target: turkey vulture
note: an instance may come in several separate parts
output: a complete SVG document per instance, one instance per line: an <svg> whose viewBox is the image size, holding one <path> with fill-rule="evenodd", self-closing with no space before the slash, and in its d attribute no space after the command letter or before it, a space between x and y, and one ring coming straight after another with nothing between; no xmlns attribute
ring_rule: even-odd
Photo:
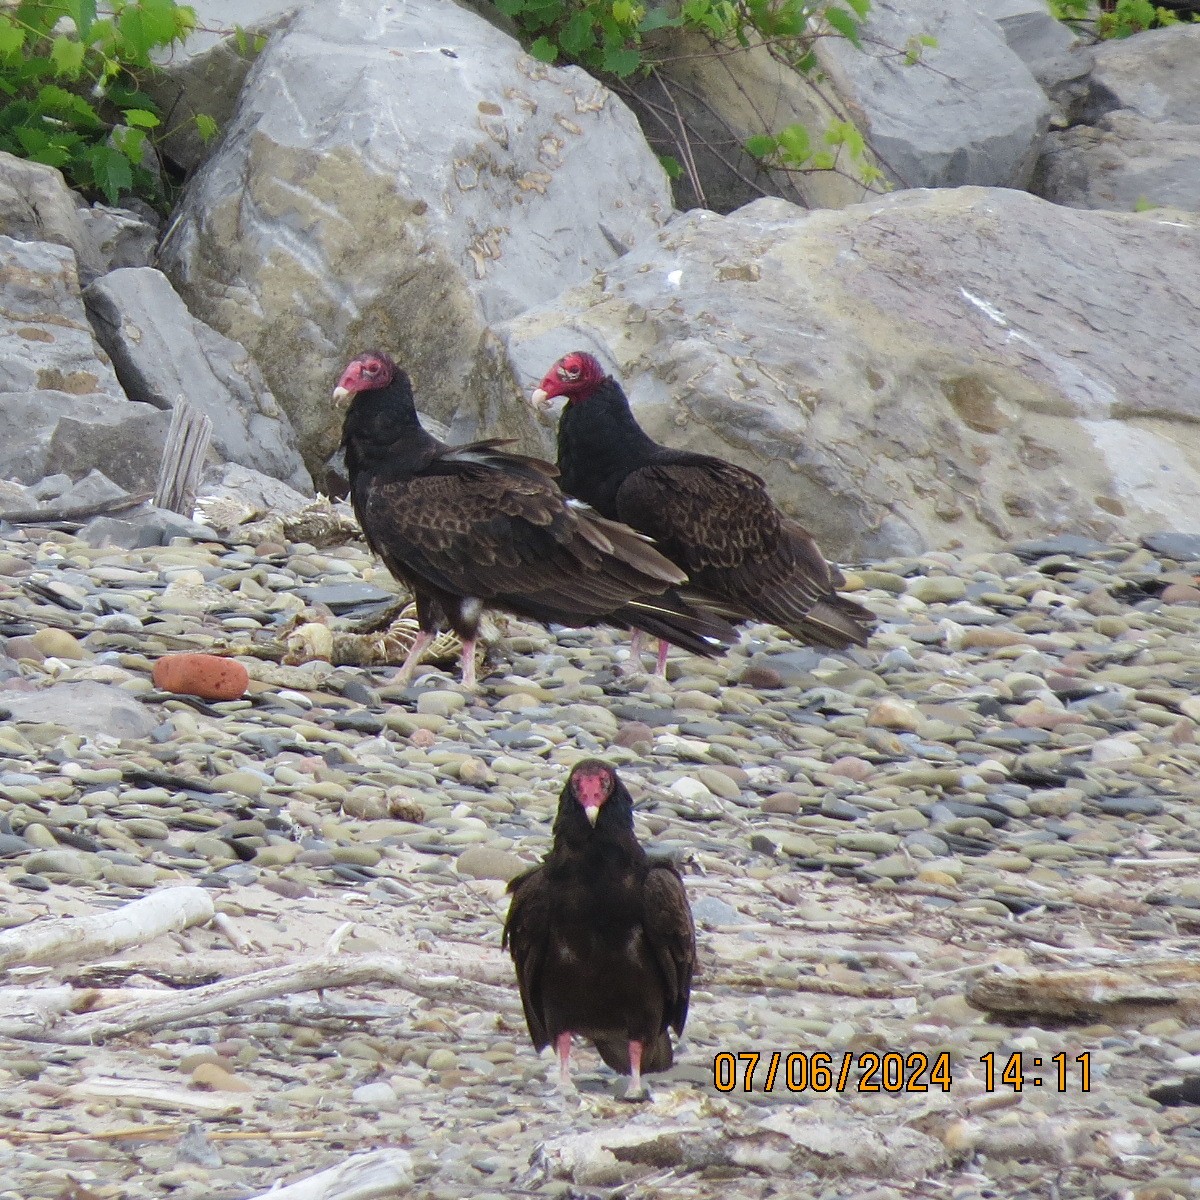
<svg viewBox="0 0 1200 1200"><path fill-rule="evenodd" d="M759 476L714 456L671 449L652 440L636 422L621 386L592 355L578 350L557 361L531 396L535 407L544 408L555 395L567 398L558 428L558 463L562 490L586 502L607 518L624 522L652 537L663 553L688 574L689 582L681 591L686 598L734 621L772 622L806 643L841 649L853 644L866 645L874 614L834 591L845 579L823 556L809 531L777 509ZM662 675L666 650L660 646L658 670ZM635 657L641 641L635 635Z"/></svg>
<svg viewBox="0 0 1200 1200"><path fill-rule="evenodd" d="M703 655L719 654L737 634L725 620L693 609L668 589L686 576L654 549L646 536L601 516L577 500L563 496L555 483L556 467L542 461L505 452L499 439L451 447L429 434L418 421L409 378L385 353L370 351L349 362L333 394L336 405L348 405L342 439L353 507L368 543L392 574L409 586L416 602L419 633L401 669L400 681L407 680L434 635L449 626L462 638L462 680L467 688L475 685L474 644L483 608L493 607L541 622L578 626L599 623L643 630Z"/></svg>
<svg viewBox="0 0 1200 1200"><path fill-rule="evenodd" d="M559 1057L561 1081L568 1084L572 1035L591 1039L606 1064L632 1079L626 1096L641 1095L641 1073L666 1070L674 1060L668 1025L682 1034L687 1015L696 951L694 926L683 882L672 864L649 859L633 834L631 797L612 766L591 758L575 765L561 794L553 831L553 847L543 863L509 882L512 898L501 941L512 954L530 1038L538 1051L553 1041Z"/></svg>

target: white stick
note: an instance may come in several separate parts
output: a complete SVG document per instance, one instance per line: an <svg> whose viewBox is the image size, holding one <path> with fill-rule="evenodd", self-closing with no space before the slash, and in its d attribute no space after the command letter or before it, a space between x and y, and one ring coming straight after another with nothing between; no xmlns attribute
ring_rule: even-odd
<svg viewBox="0 0 1200 1200"><path fill-rule="evenodd" d="M355 1155L336 1166L287 1186L273 1188L250 1199L253 1200L372 1200L376 1198L397 1196L408 1190L413 1184L412 1160L409 1154L401 1149L392 1148Z"/></svg>
<svg viewBox="0 0 1200 1200"><path fill-rule="evenodd" d="M300 992L382 982L439 1002L463 1003L487 1011L516 1013L519 1009L513 990L453 977L427 975L394 957L382 955L338 956L278 967L165 996L161 1001L141 1001L64 1021L61 1026L49 1031L33 1027L21 1035L10 1029L10 1035L69 1044L87 1044L136 1031L155 1029L183 1020L193 1020L215 1011L225 1011L252 1001Z"/></svg>
<svg viewBox="0 0 1200 1200"><path fill-rule="evenodd" d="M117 909L77 918L53 917L37 921L0 933L0 970L13 965L39 965L93 960L150 941L164 933L177 931L211 920L214 910L211 893L195 885L162 888Z"/></svg>

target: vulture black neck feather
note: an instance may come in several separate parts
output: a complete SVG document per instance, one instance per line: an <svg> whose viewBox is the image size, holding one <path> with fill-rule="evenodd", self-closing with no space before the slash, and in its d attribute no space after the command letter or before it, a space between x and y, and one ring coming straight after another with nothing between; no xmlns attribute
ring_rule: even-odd
<svg viewBox="0 0 1200 1200"><path fill-rule="evenodd" d="M347 467L352 477L359 469L387 467L389 472L404 475L416 473L429 463L442 448L442 444L422 427L416 413L411 386L406 374L398 368L393 380L384 387L365 390L355 395L347 412L343 428L343 442L346 452Z"/></svg>
<svg viewBox="0 0 1200 1200"><path fill-rule="evenodd" d="M661 461L672 452L650 438L636 421L624 391L615 379L607 377L586 397L573 400L563 409L558 428L558 462L563 490L591 504L606 517L615 518L615 491L630 472Z"/></svg>

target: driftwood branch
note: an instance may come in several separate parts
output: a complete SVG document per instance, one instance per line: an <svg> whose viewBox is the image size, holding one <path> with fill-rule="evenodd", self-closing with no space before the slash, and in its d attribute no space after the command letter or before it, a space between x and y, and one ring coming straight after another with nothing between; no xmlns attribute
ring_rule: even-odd
<svg viewBox="0 0 1200 1200"><path fill-rule="evenodd" d="M0 511L0 521L16 524L36 524L83 520L96 516L123 511L137 506L152 498L152 493L145 492L79 505L47 505L33 509Z"/></svg>
<svg viewBox="0 0 1200 1200"><path fill-rule="evenodd" d="M427 975L389 955L324 957L228 979L150 1002L144 1000L67 1020L51 1030L31 1025L24 1032L9 1031L10 1036L75 1045L89 1044L133 1032L157 1029L182 1021L191 1021L210 1013L285 994L374 983L388 984L430 1000L467 1004L490 1011L516 1014L520 1009L512 990L450 976Z"/></svg>
<svg viewBox="0 0 1200 1200"><path fill-rule="evenodd" d="M42 965L95 959L150 940L164 933L178 931L212 919L214 909L211 893L197 886L180 886L161 889L112 911L99 912L80 918L56 917L37 921L0 933L0 970L16 965Z"/></svg>
<svg viewBox="0 0 1200 1200"><path fill-rule="evenodd" d="M372 1200L406 1194L413 1184L412 1160L407 1152L396 1147L354 1155L340 1164L301 1181L282 1187L274 1187L250 1200Z"/></svg>
<svg viewBox="0 0 1200 1200"><path fill-rule="evenodd" d="M153 500L157 507L191 517L212 431L211 419L179 396L174 406Z"/></svg>
<svg viewBox="0 0 1200 1200"><path fill-rule="evenodd" d="M1026 1024L1029 1020L1050 1018L1062 1022L1092 1024L1100 1021L1115 1025L1136 1025L1173 1016L1189 1026L1200 1020L1200 963L1166 961L1129 965L1123 968L1091 967L1083 969L989 974L979 979L967 990L966 998L971 1005L1001 1019Z"/></svg>

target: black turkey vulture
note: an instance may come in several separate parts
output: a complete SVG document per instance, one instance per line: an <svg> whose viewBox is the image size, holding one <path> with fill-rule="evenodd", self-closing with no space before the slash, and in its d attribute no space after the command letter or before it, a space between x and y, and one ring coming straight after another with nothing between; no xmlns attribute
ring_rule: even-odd
<svg viewBox="0 0 1200 1200"><path fill-rule="evenodd" d="M502 939L512 954L530 1038L538 1050L553 1042L559 1055L561 1080L568 1084L572 1035L591 1039L606 1064L632 1079L626 1096L641 1095L641 1073L669 1069L674 1057L668 1027L682 1034L687 1015L696 951L694 926L683 882L673 865L649 859L633 834L631 797L613 767L592 758L575 765L560 796L552 850L541 865L513 879L507 887L512 897Z"/></svg>
<svg viewBox="0 0 1200 1200"><path fill-rule="evenodd" d="M531 399L541 409L556 395L567 399L558 427L558 463L562 490L586 502L609 519L619 520L654 538L659 549L688 575L690 581L681 591L686 598L734 621L770 621L805 642L839 649L866 642L875 618L867 609L835 592L845 579L824 557L810 533L773 504L761 477L714 456L671 449L653 441L638 424L621 387L590 353L577 351L560 358L546 375ZM666 650L660 646L658 670L663 671ZM635 636L635 657L641 645Z"/></svg>
<svg viewBox="0 0 1200 1200"><path fill-rule="evenodd" d="M463 639L462 678L468 688L475 684L474 645L483 608L492 607L545 623L576 626L600 623L643 630L703 655L719 654L737 634L725 620L693 609L668 590L686 577L639 533L598 515L580 501L563 496L555 483L556 467L540 460L505 452L499 439L451 447L429 434L418 421L409 378L384 352L358 355L345 369L334 392L335 404L348 405L342 439L353 507L367 541L392 574L409 586L416 602L419 632L399 676L406 681L435 634L449 626Z"/></svg>

